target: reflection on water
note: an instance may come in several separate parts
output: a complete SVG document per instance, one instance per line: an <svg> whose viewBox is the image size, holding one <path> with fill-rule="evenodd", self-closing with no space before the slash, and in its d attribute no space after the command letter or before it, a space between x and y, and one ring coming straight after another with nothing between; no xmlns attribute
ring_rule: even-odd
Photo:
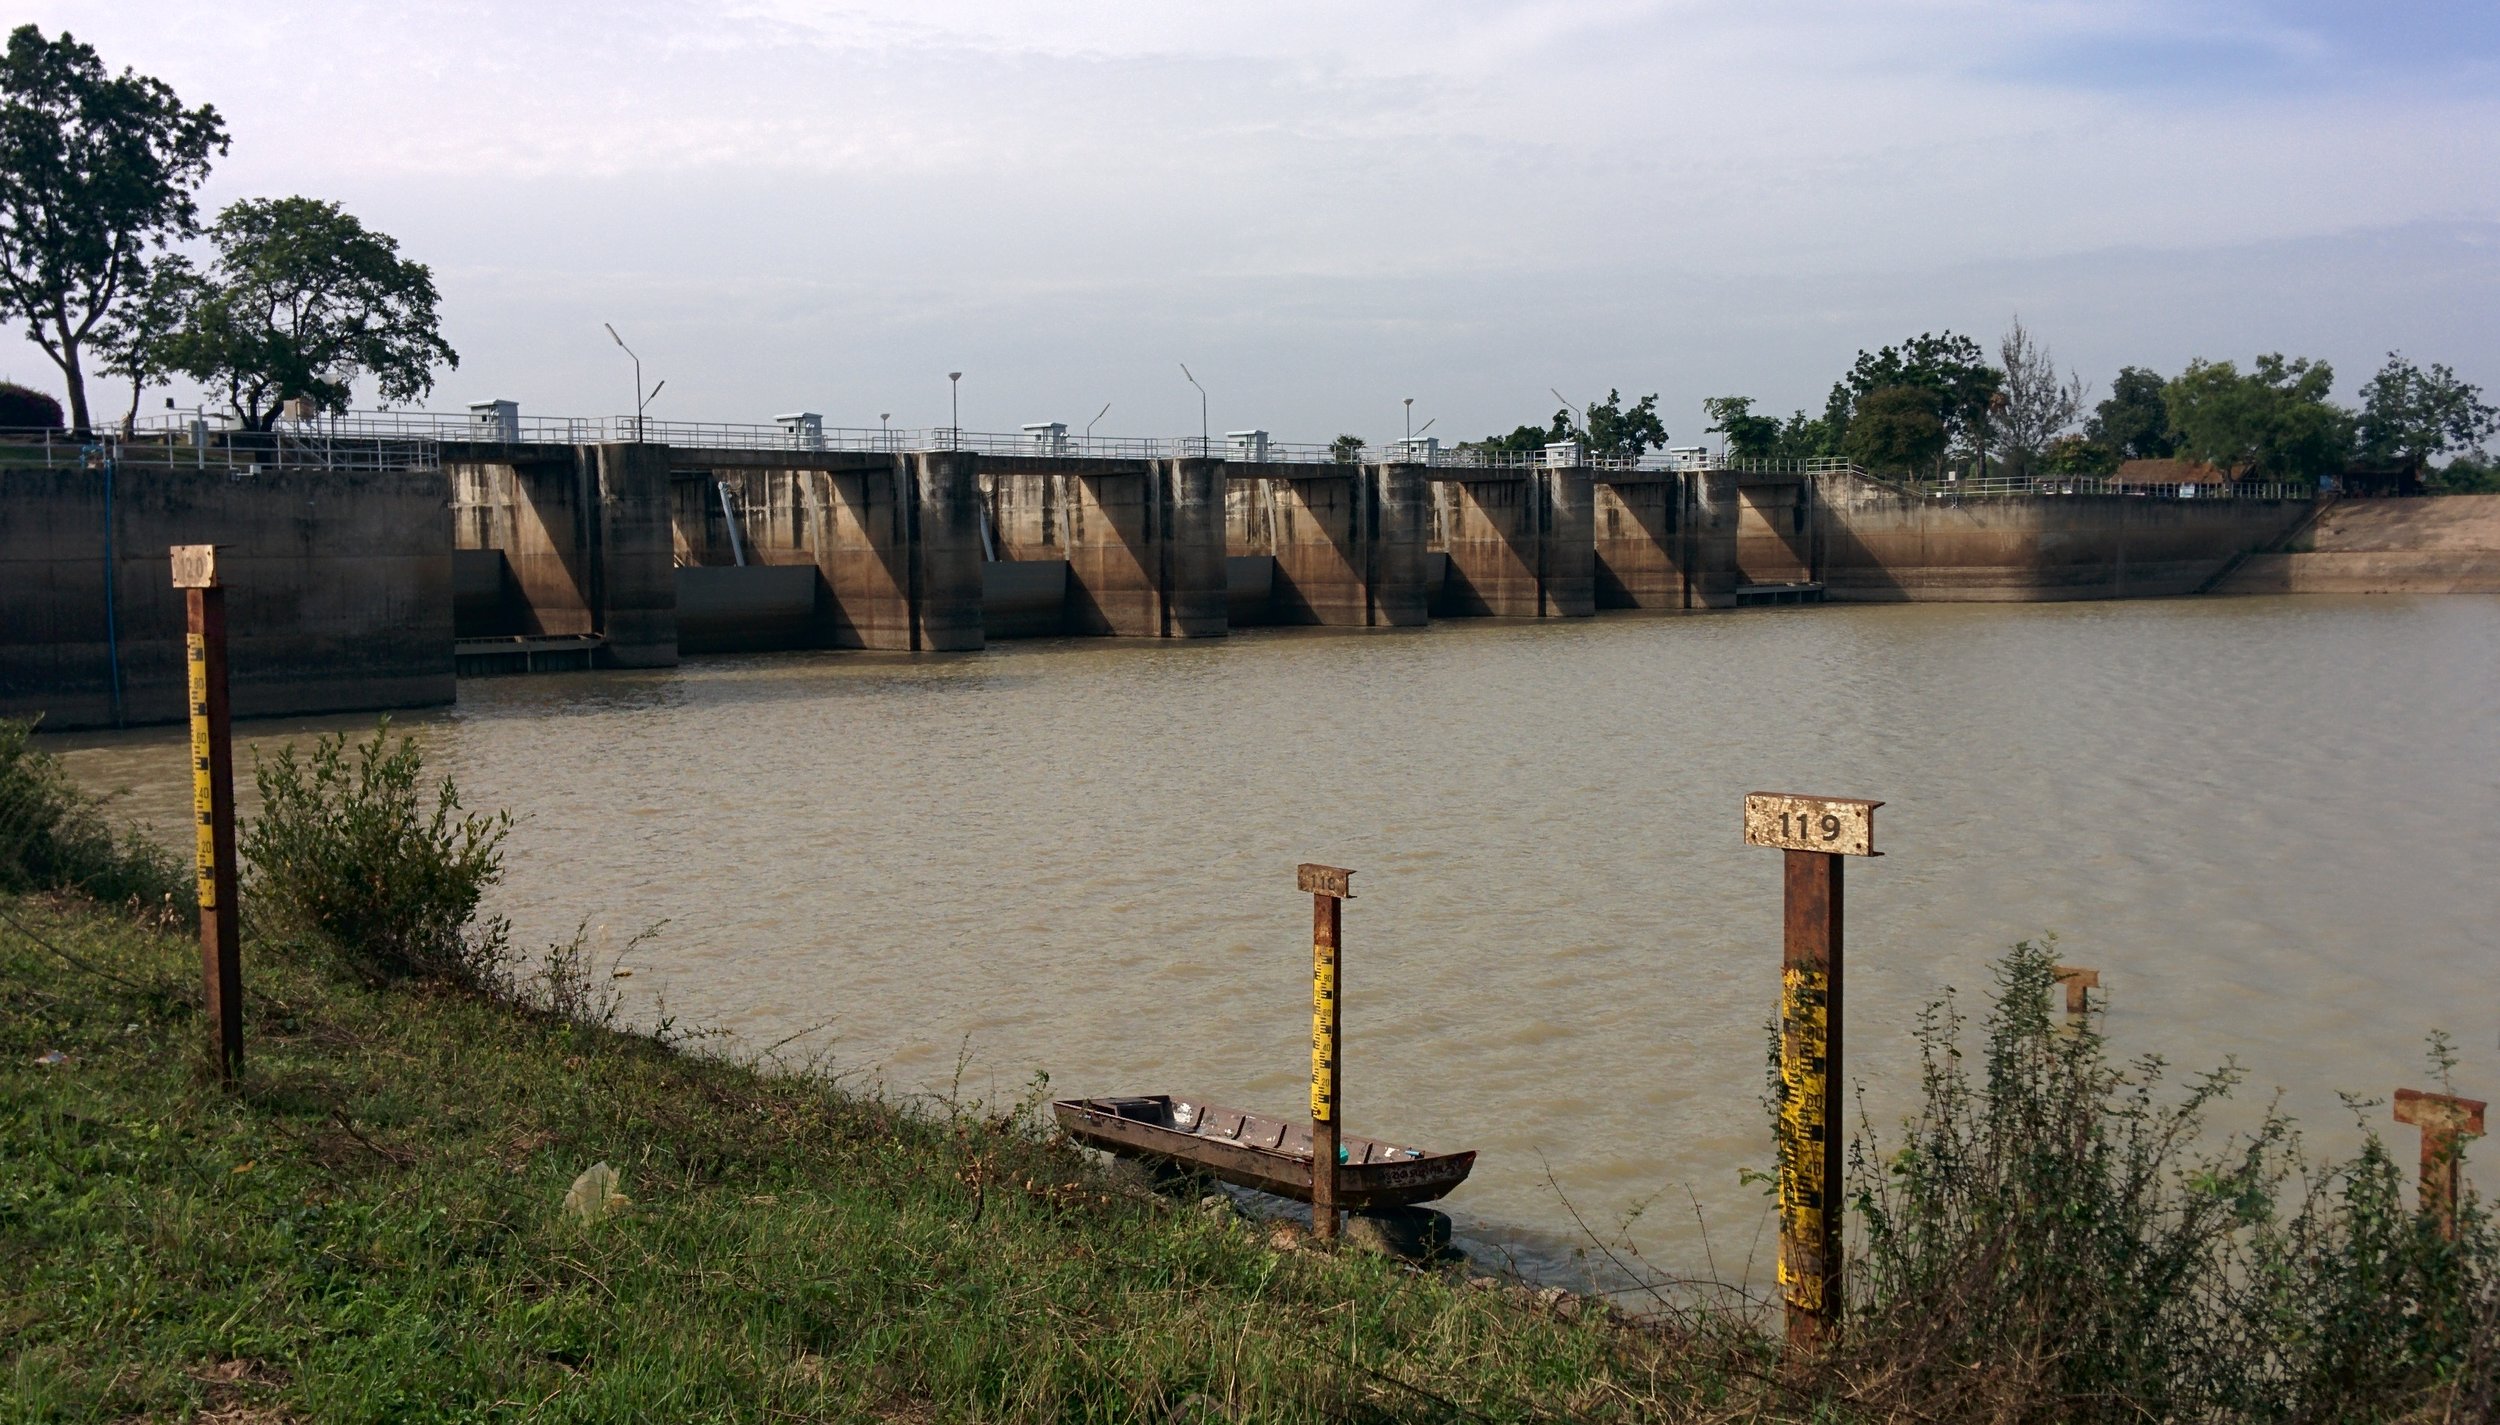
<svg viewBox="0 0 2500 1425"><path fill-rule="evenodd" d="M2500 600L2466 598L1824 608L1362 633L1261 632L1213 643L1047 642L964 656L780 655L705 661L671 672L464 682L458 709L411 719L474 803L521 813L501 902L525 943L565 938L583 916L616 939L665 919L630 988L760 1046L819 1023L833 1063L901 1089L1014 1096L1037 1067L1066 1093L1179 1091L1294 1112L1307 1091L1308 906L1293 877L1303 859L1358 868L1345 923L1348 1128L1483 1153L1475 1179L1448 1204L1473 1242L1567 1271L1572 1206L1597 1226L1662 1190L1644 1244L1679 1268L1705 1265L1690 1187L1721 1274L1769 1277L1762 1197L1737 1171L1767 1163L1762 1032L1777 992L1779 854L1737 844L1746 790L1880 797L1880 859L1848 866L1851 1077L1888 1122L1912 1079L1911 1017L1944 984L1979 988L1987 958L2012 939L2056 931L2064 959L2104 970L2117 1046L2199 1066L2235 1054L2329 1143L2350 1142L2336 1094L2417 1082L2423 1032L2444 1026L2464 1042L2460 1088L2496 1086L2492 852L2500 836ZM58 739L79 774L169 825L184 814L182 732ZM298 724L247 728L246 746L307 732Z"/></svg>

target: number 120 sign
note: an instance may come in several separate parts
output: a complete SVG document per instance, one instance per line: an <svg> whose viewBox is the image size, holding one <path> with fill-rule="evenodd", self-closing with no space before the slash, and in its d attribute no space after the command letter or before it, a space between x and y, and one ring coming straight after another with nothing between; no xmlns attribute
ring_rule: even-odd
<svg viewBox="0 0 2500 1425"><path fill-rule="evenodd" d="M1859 799L1826 798L1774 793L1751 793L1745 798L1743 836L1746 845L1860 856L1877 856L1872 843L1872 811L1883 802Z"/></svg>

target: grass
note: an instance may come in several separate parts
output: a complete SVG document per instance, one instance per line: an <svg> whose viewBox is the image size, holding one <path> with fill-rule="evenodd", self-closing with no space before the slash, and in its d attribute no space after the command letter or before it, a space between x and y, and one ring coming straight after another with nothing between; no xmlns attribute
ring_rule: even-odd
<svg viewBox="0 0 2500 1425"><path fill-rule="evenodd" d="M1592 1312L1568 1319L1524 1296L1362 1253L1283 1250L1238 1214L1119 1186L1014 1112L864 1099L807 1074L774 1073L463 989L375 986L311 958L262 951L247 964L249 1067L239 1090L220 1089L205 1068L192 942L75 900L19 897L0 910L0 1417L18 1420L1518 1420L1788 1415L1758 1340L1630 1326ZM628 1206L587 1225L560 1207L575 1177L599 1160L617 1167Z"/></svg>

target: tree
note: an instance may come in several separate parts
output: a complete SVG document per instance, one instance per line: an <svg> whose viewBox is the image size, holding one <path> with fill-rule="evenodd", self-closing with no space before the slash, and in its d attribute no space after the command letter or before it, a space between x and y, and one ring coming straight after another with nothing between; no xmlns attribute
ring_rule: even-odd
<svg viewBox="0 0 2500 1425"><path fill-rule="evenodd" d="M1850 372L1832 387L1823 421L1827 445L1843 454L1850 453L1849 428L1867 397L1880 390L1915 389L1928 393L1927 410L1943 429L1944 439L1936 451L1936 459L1955 446L1984 449L1990 410L2002 390L2003 373L1988 365L1977 342L1948 330L1940 335L1927 333L1871 354L1861 350ZM1888 447L1902 433L1897 424L1905 408L1900 397L1887 398L1887 419L1896 427L1874 445Z"/></svg>
<svg viewBox="0 0 2500 1425"><path fill-rule="evenodd" d="M2147 368L2124 366L2113 381L2111 396L2098 404L2086 430L2089 439L2110 451L2117 459L2160 459L2174 455L2177 445L2164 402L2165 379Z"/></svg>
<svg viewBox="0 0 2500 1425"><path fill-rule="evenodd" d="M2083 414L2084 382L2070 371L2062 381L2050 350L2038 344L2017 317L2000 342L1999 353L2003 366L2003 401L1995 425L1996 443L2012 473L2027 476L2036 468L2048 446Z"/></svg>
<svg viewBox="0 0 2500 1425"><path fill-rule="evenodd" d="M1781 423L1775 418L1754 414L1752 398L1726 396L1707 398L1702 403L1705 413L1714 423L1706 428L1707 433L1722 434L1727 456L1738 459L1760 459L1772 457L1777 453L1782 434Z"/></svg>
<svg viewBox="0 0 2500 1425"><path fill-rule="evenodd" d="M2480 389L2459 379L2449 367L2435 363L2426 371L2392 351L2385 366L2363 387L2358 432L2361 449L2374 458L2427 462L2448 452L2478 450L2500 427L2500 413L2482 402Z"/></svg>
<svg viewBox="0 0 2500 1425"><path fill-rule="evenodd" d="M239 201L223 211L209 232L217 255L185 329L172 342L173 367L223 391L245 429L269 430L287 400L304 397L325 413L344 412L355 377L371 376L383 403L416 401L431 389L435 365L457 366L457 354L439 334L436 291L427 266L399 258L396 240L366 227L336 204L302 197Z"/></svg>
<svg viewBox="0 0 2500 1425"><path fill-rule="evenodd" d="M0 430L59 430L63 428L63 413L60 403L50 395L13 382L0 382Z"/></svg>
<svg viewBox="0 0 2500 1425"><path fill-rule="evenodd" d="M1925 467L1945 453L1950 437L1949 427L1937 409L1939 403L1935 391L1913 386L1887 386L1874 389L1853 401L1854 410L1842 446L1842 453L1869 470L1911 473Z"/></svg>
<svg viewBox="0 0 2500 1425"><path fill-rule="evenodd" d="M50 42L30 23L12 31L0 69L0 315L25 321L27 335L63 371L73 427L91 429L81 349L139 276L149 252L197 231L196 191L229 143L222 120L213 107L185 108L169 85L126 69L117 77L108 74L95 50L65 32Z"/></svg>
<svg viewBox="0 0 2500 1425"><path fill-rule="evenodd" d="M1586 421L1581 437L1593 455L1608 458L1637 458L1652 446L1663 447L1670 437L1657 412L1658 396L1655 392L1626 408L1618 391L1611 388L1605 401L1590 403L1586 409Z"/></svg>
<svg viewBox="0 0 2500 1425"><path fill-rule="evenodd" d="M2232 362L2193 361L2164 388L2164 403L2182 454L2215 465L2231 477L2258 472L2277 479L2302 480L2338 474L2351 457L2354 424L2352 415L2327 401L2334 375L2328 363L2268 354L2257 358L2250 373L2242 374Z"/></svg>
<svg viewBox="0 0 2500 1425"><path fill-rule="evenodd" d="M1490 452L1519 453L1537 453L1550 443L1574 438L1576 432L1567 413L1558 411L1549 428L1522 424L1506 435L1493 435L1473 444L1473 448Z"/></svg>
<svg viewBox="0 0 2500 1425"><path fill-rule="evenodd" d="M1330 442L1329 448L1332 460L1339 464L1354 464L1359 462L1366 443L1363 437L1353 434L1341 434Z"/></svg>
<svg viewBox="0 0 2500 1425"><path fill-rule="evenodd" d="M2068 434L2052 439L2042 453L2038 467L2046 474L2057 476L2104 476L2113 472L2118 463L2117 457L2108 447L2084 435Z"/></svg>
<svg viewBox="0 0 2500 1425"><path fill-rule="evenodd" d="M164 253L148 264L142 277L94 333L93 346L105 359L100 368L104 373L129 378L131 385L130 406L121 423L125 436L132 432L145 383L163 380L177 370L179 342L204 289L197 273L180 253Z"/></svg>

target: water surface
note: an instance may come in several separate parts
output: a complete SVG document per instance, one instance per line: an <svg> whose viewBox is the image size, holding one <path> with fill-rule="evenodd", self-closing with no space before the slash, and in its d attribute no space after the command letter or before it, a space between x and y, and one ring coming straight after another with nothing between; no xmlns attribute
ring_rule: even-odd
<svg viewBox="0 0 2500 1425"><path fill-rule="evenodd" d="M1345 919L1346 1115L1351 1131L1483 1151L1474 1180L1447 1204L1475 1246L1568 1274L1578 1215L1600 1229L1657 1194L1640 1236L1667 1266L1768 1278L1761 1195L1737 1176L1769 1158L1760 1098L1765 1022L1778 992L1779 855L1736 842L1746 790L1878 797L1878 859L1848 865L1851 1070L1880 1122L1896 1118L1913 1075L1912 1016L1945 984L1976 990L2003 944L2054 931L2062 959L2103 969L2117 1046L2200 1066L2234 1054L2330 1145L2351 1142L2337 1094L2419 1082L2424 1031L2449 1028L2465 1049L2461 1090L2497 1088L2493 848L2500 843L2500 598L2388 598L1791 609L1350 633L1264 631L1198 644L1056 640L955 657L808 653L699 661L674 671L464 681L458 708L408 719L474 803L520 812L499 905L526 944L567 937L584 917L612 942L663 919L626 988L754 1047L780 1041L896 1090L1012 1098L1038 1068L1064 1093L1184 1090L1251 1107L1297 1112L1307 1088L1309 910L1293 868L1310 859L1358 869ZM57 739L81 776L176 824L188 798L181 730ZM251 725L246 748L350 722Z"/></svg>

